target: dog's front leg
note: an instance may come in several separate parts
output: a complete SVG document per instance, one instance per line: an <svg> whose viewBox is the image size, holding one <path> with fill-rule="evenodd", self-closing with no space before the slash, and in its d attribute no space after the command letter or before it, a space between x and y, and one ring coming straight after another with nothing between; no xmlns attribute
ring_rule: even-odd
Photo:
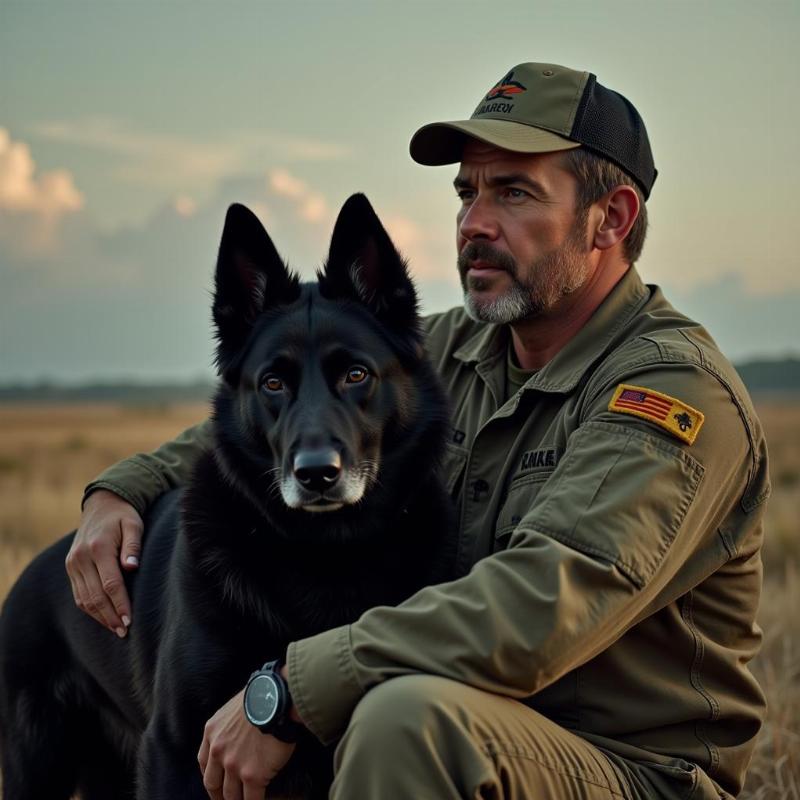
<svg viewBox="0 0 800 800"><path fill-rule="evenodd" d="M208 794L205 788L197 760L197 755L200 745L187 730L178 741L170 732L165 720L154 719L146 730L140 744L136 800L208 800Z"/></svg>

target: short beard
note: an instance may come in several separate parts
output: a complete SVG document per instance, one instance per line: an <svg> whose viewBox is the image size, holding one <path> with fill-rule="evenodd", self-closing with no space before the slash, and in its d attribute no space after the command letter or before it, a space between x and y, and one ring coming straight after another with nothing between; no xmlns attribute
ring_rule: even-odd
<svg viewBox="0 0 800 800"><path fill-rule="evenodd" d="M470 242L459 254L458 267L464 294L464 304L467 315L475 321L502 324L519 322L542 316L552 309L560 299L581 287L585 282L588 271L585 240L588 209L579 213L563 244L535 260L526 271L528 277L523 281L519 276L519 268L514 258L508 254L494 249L489 243L482 241ZM479 276L466 276L473 261L481 261L508 273L512 284L504 294L482 301L476 294L488 288L488 283Z"/></svg>

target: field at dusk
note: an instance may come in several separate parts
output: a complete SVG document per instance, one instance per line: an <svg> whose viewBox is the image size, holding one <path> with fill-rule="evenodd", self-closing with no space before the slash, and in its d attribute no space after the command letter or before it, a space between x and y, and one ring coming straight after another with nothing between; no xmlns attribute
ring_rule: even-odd
<svg viewBox="0 0 800 800"><path fill-rule="evenodd" d="M105 466L136 451L151 449L207 415L205 405L148 406L132 407L114 405L25 407L0 405L0 597L4 597L11 584L34 553L77 524L82 487ZM787 403L763 403L759 407L771 449L773 493L768 512L765 590L760 617L765 636L763 651L752 667L769 695L770 711L749 776L745 798L764 800L800 797L800 615L789 610L800 608L800 452L800 406Z"/></svg>

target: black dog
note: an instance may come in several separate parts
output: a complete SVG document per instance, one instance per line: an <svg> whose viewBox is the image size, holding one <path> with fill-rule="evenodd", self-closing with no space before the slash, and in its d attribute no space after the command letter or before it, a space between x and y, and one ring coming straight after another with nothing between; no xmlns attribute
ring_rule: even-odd
<svg viewBox="0 0 800 800"><path fill-rule="evenodd" d="M423 353L414 289L403 262L365 197L356 194L346 202L336 224L326 265L317 283L302 283L288 271L258 220L242 205L229 208L218 258L213 312L217 330L220 385L214 401L216 448L200 460L186 492L165 495L148 515L141 567L129 581L135 621L126 640L118 640L75 608L63 565L72 537L60 541L35 560L10 592L0 622L0 723L4 796L8 800L66 800L76 791L86 800L132 797L167 800L207 798L196 760L205 721L244 685L251 671L282 654L289 642L353 620L373 605L398 603L426 584L446 579L452 551L449 500L436 473L448 421L445 398ZM282 774L285 791L325 798L331 779L330 756L309 733Z"/></svg>

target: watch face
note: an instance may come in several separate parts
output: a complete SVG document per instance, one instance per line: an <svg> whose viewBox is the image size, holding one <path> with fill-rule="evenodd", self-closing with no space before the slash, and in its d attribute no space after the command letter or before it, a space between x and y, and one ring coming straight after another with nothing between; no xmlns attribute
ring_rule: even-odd
<svg viewBox="0 0 800 800"><path fill-rule="evenodd" d="M249 718L255 725L263 725L269 722L274 716L278 707L279 698L277 685L269 675L257 675L249 684L246 695L246 707Z"/></svg>

